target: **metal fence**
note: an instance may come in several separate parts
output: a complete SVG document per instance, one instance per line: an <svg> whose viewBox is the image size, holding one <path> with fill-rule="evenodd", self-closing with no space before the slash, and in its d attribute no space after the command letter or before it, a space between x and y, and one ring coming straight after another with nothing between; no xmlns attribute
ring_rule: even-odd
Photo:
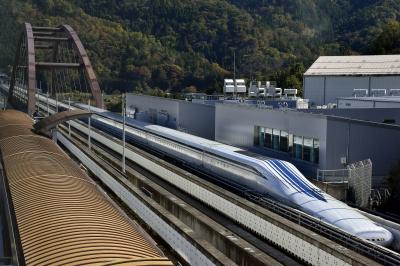
<svg viewBox="0 0 400 266"><path fill-rule="evenodd" d="M325 170L318 170L317 175L317 180L322 182L335 183L333 182L342 183L347 182L350 190L349 194L353 196L353 200L356 205L362 207L369 207L369 200L371 192L372 165L370 158L365 160L350 164L345 169Z"/></svg>
<svg viewBox="0 0 400 266"><path fill-rule="evenodd" d="M369 203L369 199L371 191L372 166L372 163L370 159L365 160L348 165L349 173L349 187L353 189L354 195L354 200L356 205L362 207L368 207Z"/></svg>

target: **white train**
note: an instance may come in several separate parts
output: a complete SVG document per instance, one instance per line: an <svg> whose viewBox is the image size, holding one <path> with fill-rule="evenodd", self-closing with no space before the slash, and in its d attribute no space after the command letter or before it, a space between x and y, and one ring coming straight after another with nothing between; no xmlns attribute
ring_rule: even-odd
<svg viewBox="0 0 400 266"><path fill-rule="evenodd" d="M137 141L167 155L215 176L223 177L226 182L233 182L261 193L267 194L284 203L290 205L339 228L353 235L383 246L389 246L394 237L389 231L372 221L344 203L323 192L306 179L295 166L286 161L256 156L242 149L212 141L167 128L138 121L133 119L127 118L126 136L128 141ZM106 132L116 135L120 134L122 129L122 117L114 113L108 112L102 109L91 107L91 110L98 114L92 118L92 125ZM86 105L78 104L77 107L87 109Z"/></svg>

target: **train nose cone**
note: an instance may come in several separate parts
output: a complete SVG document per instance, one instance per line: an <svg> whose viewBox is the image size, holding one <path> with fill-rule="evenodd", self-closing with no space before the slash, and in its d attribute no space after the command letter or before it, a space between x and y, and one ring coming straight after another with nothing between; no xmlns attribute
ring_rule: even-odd
<svg viewBox="0 0 400 266"><path fill-rule="evenodd" d="M383 240L384 239L380 245L385 246L390 246L394 238L393 234L388 230L386 229L382 229L385 231L383 232L382 233L383 238L382 236Z"/></svg>
<svg viewBox="0 0 400 266"><path fill-rule="evenodd" d="M392 243L393 239L393 236L391 232L384 228L380 228L380 229L381 230L372 232L370 231L364 232L358 235L358 237L362 238L376 244L383 246L388 246Z"/></svg>

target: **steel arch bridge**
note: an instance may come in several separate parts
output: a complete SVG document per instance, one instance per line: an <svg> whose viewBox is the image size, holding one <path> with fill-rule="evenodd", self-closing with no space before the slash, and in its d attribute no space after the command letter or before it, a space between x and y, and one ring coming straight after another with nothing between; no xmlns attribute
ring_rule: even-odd
<svg viewBox="0 0 400 266"><path fill-rule="evenodd" d="M36 98L37 93L45 93L51 97L64 97L76 93L85 95L93 100L94 106L101 108L103 107L103 101L101 91L95 74L87 53L77 34L70 25L62 25L58 27L39 27L33 26L29 23L25 23L23 32L21 34L19 39L9 87L8 100L13 106L18 107L31 115L35 112Z"/></svg>

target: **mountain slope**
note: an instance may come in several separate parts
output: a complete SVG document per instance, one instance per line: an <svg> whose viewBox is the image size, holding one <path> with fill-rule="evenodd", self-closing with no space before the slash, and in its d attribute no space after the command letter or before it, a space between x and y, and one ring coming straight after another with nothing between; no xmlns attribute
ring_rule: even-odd
<svg viewBox="0 0 400 266"><path fill-rule="evenodd" d="M17 37L16 25L25 21L38 25L56 25L62 23L69 23L77 30L90 54L94 66L100 78L102 87L109 92L116 90L133 90L149 92L164 91L179 92L183 90L212 92L221 90L222 78L232 76L233 53L236 54L238 75L247 78L276 79L282 87L293 86L301 89L302 73L319 55L336 55L353 53L390 52L390 49L381 49L376 41L389 27L384 25L400 17L400 0L362 0L348 1L297 0L291 1L269 0L110 0L41 0L27 1L5 0L0 5L0 69L12 63L12 56Z"/></svg>

